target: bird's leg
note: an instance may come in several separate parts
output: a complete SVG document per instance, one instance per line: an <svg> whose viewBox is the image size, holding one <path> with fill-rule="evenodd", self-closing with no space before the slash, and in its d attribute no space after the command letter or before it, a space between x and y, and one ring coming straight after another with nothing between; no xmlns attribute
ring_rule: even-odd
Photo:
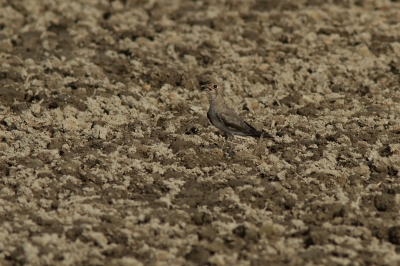
<svg viewBox="0 0 400 266"><path fill-rule="evenodd" d="M223 145L222 145L221 149L223 152L223 149L227 139L228 139L228 134L225 134L224 139Z"/></svg>
<svg viewBox="0 0 400 266"><path fill-rule="evenodd" d="M232 139L230 147L229 156L230 156L234 155L232 153L232 149L234 141L234 136L232 133Z"/></svg>

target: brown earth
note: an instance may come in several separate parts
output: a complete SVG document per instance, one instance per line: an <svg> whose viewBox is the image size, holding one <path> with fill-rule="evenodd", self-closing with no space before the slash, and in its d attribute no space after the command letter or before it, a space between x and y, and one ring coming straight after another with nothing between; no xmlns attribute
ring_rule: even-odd
<svg viewBox="0 0 400 266"><path fill-rule="evenodd" d="M312 0L290 1L134 1L0 0L0 265L340 265L400 265L400 5L399 1L324 1ZM251 124L272 134L275 139L260 142L256 139L237 137L232 158L220 151L223 137L206 119L208 102L199 85L211 80L219 82L225 89L226 101Z"/></svg>

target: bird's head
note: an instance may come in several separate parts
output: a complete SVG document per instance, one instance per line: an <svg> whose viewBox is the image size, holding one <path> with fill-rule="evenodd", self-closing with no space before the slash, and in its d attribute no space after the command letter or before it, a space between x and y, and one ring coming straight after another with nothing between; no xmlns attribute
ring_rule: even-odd
<svg viewBox="0 0 400 266"><path fill-rule="evenodd" d="M210 100L213 99L219 95L219 94L222 95L222 90L220 86L220 85L213 83L215 84L209 84L203 85L201 86L202 90L202 91L206 92Z"/></svg>

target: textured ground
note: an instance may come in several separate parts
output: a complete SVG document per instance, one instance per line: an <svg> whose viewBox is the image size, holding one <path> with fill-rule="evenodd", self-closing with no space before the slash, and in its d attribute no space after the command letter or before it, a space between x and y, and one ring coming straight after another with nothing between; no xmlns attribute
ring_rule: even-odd
<svg viewBox="0 0 400 266"><path fill-rule="evenodd" d="M400 265L400 1L306 1L174 1L36 0L15 1L0 0L0 265L7 265L393 265ZM226 102L255 127L269 132L276 138L258 143L257 139L237 137L233 155L230 159L218 149L224 137L206 121L208 101L198 85L210 80L216 81L225 87Z"/></svg>

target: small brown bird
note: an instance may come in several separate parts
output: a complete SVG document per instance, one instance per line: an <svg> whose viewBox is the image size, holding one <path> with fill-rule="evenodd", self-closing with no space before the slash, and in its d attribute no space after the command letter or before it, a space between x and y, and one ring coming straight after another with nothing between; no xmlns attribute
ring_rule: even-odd
<svg viewBox="0 0 400 266"><path fill-rule="evenodd" d="M232 155L232 148L234 140L234 135L244 136L261 137L273 137L266 132L259 131L252 126L246 122L236 113L230 108L226 104L223 97L223 92L221 87L217 84L209 84L201 86L202 90L206 92L209 98L210 106L208 111L207 116L210 122L217 128L225 134L225 139L221 149L223 148L227 139L228 139L231 135L232 139L230 147L229 155Z"/></svg>

